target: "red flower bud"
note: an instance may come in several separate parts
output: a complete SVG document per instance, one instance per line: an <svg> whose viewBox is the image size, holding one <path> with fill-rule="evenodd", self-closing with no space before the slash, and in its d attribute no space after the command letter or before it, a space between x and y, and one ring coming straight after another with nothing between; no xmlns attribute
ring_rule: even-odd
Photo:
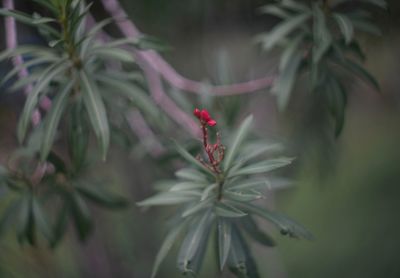
<svg viewBox="0 0 400 278"><path fill-rule="evenodd" d="M199 109L195 108L193 113L196 117L200 119L201 115L201 113Z"/></svg>
<svg viewBox="0 0 400 278"><path fill-rule="evenodd" d="M205 121L206 122L210 121L211 119L211 118L208 111L204 109L201 111L201 120Z"/></svg>
<svg viewBox="0 0 400 278"><path fill-rule="evenodd" d="M207 120L207 124L212 127L213 125L214 127L217 123L215 120L211 119L208 121Z"/></svg>

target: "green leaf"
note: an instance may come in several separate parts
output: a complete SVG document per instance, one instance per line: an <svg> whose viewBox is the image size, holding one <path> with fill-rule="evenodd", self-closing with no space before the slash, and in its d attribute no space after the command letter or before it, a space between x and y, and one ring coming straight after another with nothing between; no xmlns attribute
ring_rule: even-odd
<svg viewBox="0 0 400 278"><path fill-rule="evenodd" d="M224 197L231 200L242 202L249 202L265 198L261 193L253 190L242 191L238 191L226 190L223 193Z"/></svg>
<svg viewBox="0 0 400 278"><path fill-rule="evenodd" d="M310 15L310 13L306 13L291 17L290 17L286 20L281 23L280 23L270 31L264 41L263 45L264 49L269 50L273 48L275 46L283 39L289 34L300 27L309 19Z"/></svg>
<svg viewBox="0 0 400 278"><path fill-rule="evenodd" d="M110 87L116 93L126 98L147 115L151 117L155 121L160 121L160 115L159 110L154 103L150 97L146 95L145 91L134 83L116 79L116 78L107 74L100 74L96 77L98 81Z"/></svg>
<svg viewBox="0 0 400 278"><path fill-rule="evenodd" d="M96 47L91 49L89 55L85 58L87 59L91 57L92 56L97 56L97 58L101 57L100 58L108 60L116 60L118 61L131 63L136 62L134 58L133 53L123 49L115 48L100 47Z"/></svg>
<svg viewBox="0 0 400 278"><path fill-rule="evenodd" d="M227 264L232 272L236 274L238 278L239 277L249 277L247 276L246 265L246 257L245 250L243 249L239 235L238 236L239 231L234 227L231 232L231 246L229 254L227 260Z"/></svg>
<svg viewBox="0 0 400 278"><path fill-rule="evenodd" d="M186 222L182 222L178 225L173 227L172 228L167 235L164 240L157 254L152 271L151 278L155 277L162 262L168 254L173 245L176 241L178 237L185 227L186 226Z"/></svg>
<svg viewBox="0 0 400 278"><path fill-rule="evenodd" d="M177 143L175 141L175 146L178 153L186 160L195 166L196 166L199 168L212 175L214 175L214 174L211 170L206 167L199 161L188 152L182 147Z"/></svg>
<svg viewBox="0 0 400 278"><path fill-rule="evenodd" d="M226 262L230 251L231 239L231 235L232 225L225 219L218 219L218 246L219 262L220 270L222 271L224 266Z"/></svg>
<svg viewBox="0 0 400 278"><path fill-rule="evenodd" d="M34 66L45 63L51 62L55 62L60 58L55 57L47 56L43 57L40 57L32 59L18 66L13 68L13 70L9 71L7 75L2 79L0 83L3 84L4 84L10 79L17 74L23 69L27 69L32 66Z"/></svg>
<svg viewBox="0 0 400 278"><path fill-rule="evenodd" d="M280 158L276 158L267 160L252 164L248 166L242 168L235 172L230 173L230 177L242 175L246 175L259 174L267 172L289 165L294 159L295 158L283 157L278 157Z"/></svg>
<svg viewBox="0 0 400 278"><path fill-rule="evenodd" d="M231 184L227 183L226 188L228 190L248 190L257 189L265 187L269 188L271 187L271 183L267 180L264 179L260 180L251 180L245 179L247 180L242 180L234 182Z"/></svg>
<svg viewBox="0 0 400 278"><path fill-rule="evenodd" d="M32 217L32 198L31 194L25 193L20 202L19 209L19 214L17 226L17 232L18 240L21 244L25 239L28 239L29 243L33 245L35 241L34 234L33 229L34 231L34 225Z"/></svg>
<svg viewBox="0 0 400 278"><path fill-rule="evenodd" d="M210 207L214 200L211 198L204 200L199 201L201 202L196 203L192 206L187 209L182 213L182 217L184 218L190 216Z"/></svg>
<svg viewBox="0 0 400 278"><path fill-rule="evenodd" d="M54 237L53 232L50 227L46 216L45 215L37 198L32 198L32 215L34 220L33 221L38 230L42 233L49 242L52 242Z"/></svg>
<svg viewBox="0 0 400 278"><path fill-rule="evenodd" d="M333 17L336 21L345 39L346 44L348 44L352 41L354 33L354 29L353 25L351 21L346 15L337 13L335 13L334 12Z"/></svg>
<svg viewBox="0 0 400 278"><path fill-rule="evenodd" d="M306 229L301 225L284 215L279 213L270 211L266 209L246 203L237 203L250 214L255 214L267 220L276 225L282 234L287 235L291 237L298 238L303 238L309 240L315 239L311 232Z"/></svg>
<svg viewBox="0 0 400 278"><path fill-rule="evenodd" d="M365 68L354 62L349 59L344 60L346 61L338 61L338 62L342 67L351 72L366 82L376 90L379 92L380 91L380 87L378 82Z"/></svg>
<svg viewBox="0 0 400 278"><path fill-rule="evenodd" d="M83 100L91 123L97 137L101 143L102 158L105 162L106 158L110 139L110 134L107 113L97 85L93 81L87 74L83 69L80 73L80 75L83 91Z"/></svg>
<svg viewBox="0 0 400 278"><path fill-rule="evenodd" d="M14 10L10 10L2 8L1 10L0 8L0 15L6 16L10 16L23 23L29 25L41 28L45 30L51 34L56 37L60 37L61 36L59 32L53 28L48 25L44 24L46 23L54 21L54 19L50 18L43 17L35 19L29 15L19 11Z"/></svg>
<svg viewBox="0 0 400 278"><path fill-rule="evenodd" d="M40 156L42 161L45 161L48 155L52 148L58 126L62 115L64 111L68 101L67 97L71 90L73 85L74 85L76 80L72 79L63 87L57 95L52 104L51 109L46 117L44 125L44 130L41 145L41 149Z"/></svg>
<svg viewBox="0 0 400 278"><path fill-rule="evenodd" d="M142 201L137 203L138 206L147 206L166 205L170 205L183 203L194 200L199 199L199 195L201 194L196 191L178 191L174 192L164 192L157 194Z"/></svg>
<svg viewBox="0 0 400 278"><path fill-rule="evenodd" d="M288 45L283 52L280 59L279 70L283 71L289 66L291 62L296 56L300 52L304 50L300 46L303 41L304 41L305 35L304 33L300 33L292 40L288 43Z"/></svg>
<svg viewBox="0 0 400 278"><path fill-rule="evenodd" d="M306 12L310 11L310 8L307 6L303 4L298 1L292 0L281 0L280 3L283 7L291 9L294 11L301 12Z"/></svg>
<svg viewBox="0 0 400 278"><path fill-rule="evenodd" d="M286 107L289 100L290 94L297 79L297 73L300 67L303 57L299 52L296 52L292 58L290 62L280 73L279 77L274 83L273 88L272 86L271 92L277 96L278 107L282 112Z"/></svg>
<svg viewBox="0 0 400 278"><path fill-rule="evenodd" d="M176 172L175 173L176 177L181 178L179 179L184 179L196 182L207 182L207 178L204 174L200 172L195 169L189 168L184 168L182 169L181 169Z"/></svg>
<svg viewBox="0 0 400 278"><path fill-rule="evenodd" d="M247 216L249 217L242 218L241 221L242 226L245 230L253 239L262 244L266 246L272 247L276 245L276 244L272 237L269 235L260 230L258 226L254 220L251 216Z"/></svg>
<svg viewBox="0 0 400 278"><path fill-rule="evenodd" d="M79 239L83 241L87 239L87 238L91 232L93 227L89 209L88 208L86 204L80 196L76 193L71 193L70 200L71 212L75 225L75 227L79 237Z"/></svg>
<svg viewBox="0 0 400 278"><path fill-rule="evenodd" d="M289 18L292 15L284 9L275 5L276 4L269 4L271 5L266 5L259 8L259 11L264 14L267 14L275 16L280 18L285 19Z"/></svg>
<svg viewBox="0 0 400 278"><path fill-rule="evenodd" d="M65 203L57 214L56 221L56 222L53 229L54 233L53 241L51 243L51 248L55 248L62 238L66 232L67 228L68 220L68 210L69 206Z"/></svg>
<svg viewBox="0 0 400 278"><path fill-rule="evenodd" d="M199 183L200 182L195 182L189 181L187 182L181 182L177 183L170 187L169 191L176 191L189 190L198 189L202 189L207 186L207 183L203 182Z"/></svg>
<svg viewBox="0 0 400 278"><path fill-rule="evenodd" d="M208 235L211 229L211 225L213 218L210 210L199 217L189 226L189 230L180 248L178 256L178 267L182 273L186 274L190 273L196 275L198 271L196 261L201 263L207 241Z"/></svg>
<svg viewBox="0 0 400 278"><path fill-rule="evenodd" d="M224 171L227 171L232 165L233 161L235 157L239 151L241 145L247 136L250 130L252 123L253 119L253 115L248 115L242 123L233 137L234 138L232 143L227 150L226 156L223 162L223 167Z"/></svg>
<svg viewBox="0 0 400 278"><path fill-rule="evenodd" d="M318 64L322 58L328 51L332 45L332 37L331 32L327 25L327 17L318 2L314 2L313 7L313 39L312 58L312 62L314 67L318 67Z"/></svg>
<svg viewBox="0 0 400 278"><path fill-rule="evenodd" d="M200 200L203 201L207 199L209 197L213 190L215 190L218 186L217 182L216 184L215 182L214 184L210 185L204 189L202 193L201 198ZM215 191L214 194L215 195L216 195Z"/></svg>
<svg viewBox="0 0 400 278"><path fill-rule="evenodd" d="M215 210L216 214L221 217L235 218L239 217L243 217L247 215L248 214L235 207L224 202L219 201L219 202L216 203Z"/></svg>
<svg viewBox="0 0 400 278"><path fill-rule="evenodd" d="M83 196L89 200L99 205L104 206L110 208L120 208L127 207L128 203L127 199L108 190L107 190L102 186L97 185L95 186L91 186L85 185L81 183L75 183L75 187L78 192Z"/></svg>
<svg viewBox="0 0 400 278"><path fill-rule="evenodd" d="M45 69L30 93L27 98L24 106L22 114L18 123L17 132L18 139L21 144L26 136L28 126L30 122L33 111L37 104L39 96L52 80L58 75L66 71L66 69L71 65L64 58L58 62L51 65Z"/></svg>

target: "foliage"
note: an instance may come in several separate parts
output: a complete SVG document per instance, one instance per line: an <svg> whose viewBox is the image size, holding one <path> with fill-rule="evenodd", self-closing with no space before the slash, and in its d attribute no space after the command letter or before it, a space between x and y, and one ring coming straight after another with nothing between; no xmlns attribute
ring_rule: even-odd
<svg viewBox="0 0 400 278"><path fill-rule="evenodd" d="M260 9L262 13L278 17L281 21L267 33L259 35L257 39L262 45L264 50L269 51L276 47L282 48L279 66L279 76L273 86L272 91L277 97L278 107L283 110L287 105L291 94L295 87L296 83L302 75L307 75L310 92L314 94L322 94L325 100L326 107L335 120L335 133L337 137L343 128L348 91L345 82L348 78L357 78L365 81L375 89L379 91L378 83L362 64L365 60L365 56L358 41L355 36L356 31L364 32L375 35L379 35L380 31L373 21L370 10L376 7L386 9L386 4L384 0L373 1L367 0L354 1L350 0L321 0L304 2L289 0L282 0L275 3L264 6ZM355 3L358 6L350 6Z"/></svg>
<svg viewBox="0 0 400 278"><path fill-rule="evenodd" d="M204 141L204 148L209 160L208 164L200 157L194 157L183 148L177 145L177 149L181 156L192 166L178 170L175 174L178 179L161 182L156 187L159 193L138 203L139 206L181 205L172 220L173 224L163 243L157 256L153 271L154 277L163 259L181 234L184 234L177 260L178 267L183 274L196 275L199 271L208 243L211 239L211 233L215 231L218 242L218 254L220 271L227 265L231 271L239 277L258 277L257 270L246 241L243 235L244 231L253 239L266 246L275 246L274 241L270 235L259 229L254 217L258 216L274 224L280 231L284 235L297 238L313 239L312 234L299 224L284 215L253 204L253 202L265 198L262 193L263 189L274 189L275 187L264 175L291 163L294 158L279 156L274 156L267 158L262 158L266 154L272 155L281 149L281 144L267 144L263 142L246 140L251 127L252 116L248 116L242 123L227 149L227 153L223 160L215 160L216 157L220 158L222 146L219 141L215 144L208 144L208 135L206 125L212 126L216 124L215 120L200 118L202 122ZM210 146L219 153L211 153ZM198 109L195 114L199 113Z"/></svg>
<svg viewBox="0 0 400 278"><path fill-rule="evenodd" d="M83 179L88 163L88 151L90 139L90 133L94 133L100 147L101 158L105 160L109 149L111 129L120 129L125 123L125 112L132 107L138 108L155 123L159 115L158 109L146 94L135 70L127 72L124 67L135 66L135 59L128 47L141 47L155 44L154 40L140 39L114 39L106 42L99 37L102 28L114 21L110 17L90 27L86 26L88 13L92 4L85 5L84 1L59 0L49 1L36 0L53 16L45 17L37 13L30 15L17 11L0 9L0 15L10 16L26 24L33 25L48 42L48 46L26 45L6 50L0 54L0 61L22 55L26 58L25 62L8 73L2 80L6 82L16 76L21 68L29 69L30 77L15 82L11 89L18 90L28 85L33 87L28 95L18 123L17 132L18 141L24 146L14 153L4 178L8 189L3 201L9 203L11 215L5 214L3 218L14 218L15 211L20 211L18 223L18 237L21 242L27 239L30 244L35 244L35 234L40 231L52 245L65 233L66 222L69 216L73 219L80 238L85 240L92 227L86 199L107 207L119 207L127 202L120 197L114 196L92 181ZM40 102L45 98L50 99L52 105L47 110L43 121L34 120L34 112L40 109ZM59 200L57 206L58 210L55 224L49 224L51 216L43 208L53 200ZM55 140L67 137L67 154L55 151Z"/></svg>

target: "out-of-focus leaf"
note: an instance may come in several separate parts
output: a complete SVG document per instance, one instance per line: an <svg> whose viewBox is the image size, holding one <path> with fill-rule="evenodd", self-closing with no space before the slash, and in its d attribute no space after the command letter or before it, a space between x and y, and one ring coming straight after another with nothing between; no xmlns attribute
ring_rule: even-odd
<svg viewBox="0 0 400 278"><path fill-rule="evenodd" d="M93 55L94 56L100 57L104 59L116 60L118 61L131 63L135 62L135 60L132 53L126 50L117 48L97 47L92 49L91 49L90 53L87 58L88 58Z"/></svg>
<svg viewBox="0 0 400 278"><path fill-rule="evenodd" d="M189 181L185 182L180 182L170 187L169 191L178 191L189 190L198 189L202 189L207 186L207 183L203 182L198 182Z"/></svg>
<svg viewBox="0 0 400 278"><path fill-rule="evenodd" d="M179 225L173 226L165 238L157 254L152 271L151 278L155 277L162 262L168 254L171 248L176 241L178 237L185 227L186 226L186 222L181 222Z"/></svg>
<svg viewBox="0 0 400 278"><path fill-rule="evenodd" d="M202 201L206 200L209 197L213 190L214 190L219 186L217 185L219 184L215 183L208 186L208 187L203 190L201 197L201 201Z"/></svg>
<svg viewBox="0 0 400 278"><path fill-rule="evenodd" d="M246 118L242 123L233 137L233 142L232 142L227 150L226 156L223 162L223 167L225 171L228 171L231 166L233 161L235 157L239 151L241 145L248 134L252 125L253 117L254 116L250 115L246 117Z"/></svg>
<svg viewBox="0 0 400 278"><path fill-rule="evenodd" d="M165 51L169 50L172 48L171 47L161 40L155 37L147 35L142 35L142 36L138 38L137 45L140 49L148 50Z"/></svg>
<svg viewBox="0 0 400 278"><path fill-rule="evenodd" d="M71 215L74 221L76 230L79 237L79 239L83 241L87 239L87 238L91 232L93 227L89 209L86 204L80 196L76 193L71 193L70 199L71 211Z"/></svg>
<svg viewBox="0 0 400 278"><path fill-rule="evenodd" d="M269 188L271 185L270 181L265 179L259 180L261 179L255 180L251 180L245 179L247 180L241 180L233 183L231 184L233 185L227 184L226 189L229 190L248 190L257 189L265 187Z"/></svg>
<svg viewBox="0 0 400 278"><path fill-rule="evenodd" d="M231 177L235 176L246 175L259 174L264 173L289 165L294 159L295 158L285 157L278 157L280 158L276 158L263 161L246 166L242 168L235 172L230 173Z"/></svg>
<svg viewBox="0 0 400 278"><path fill-rule="evenodd" d="M282 112L288 104L289 97L297 78L297 73L300 67L302 59L303 59L302 55L297 51L292 58L290 62L280 73L279 77L275 82L272 89L271 88L271 92L277 96L278 107Z"/></svg>
<svg viewBox="0 0 400 278"><path fill-rule="evenodd" d="M333 14L333 17L336 21L345 39L345 42L348 44L352 41L354 33L354 30L353 25L351 21L347 16L343 14L342 14L337 13Z"/></svg>
<svg viewBox="0 0 400 278"><path fill-rule="evenodd" d="M194 205L185 210L182 214L182 217L187 217L195 214L205 209L211 208L210 207L211 205L214 200L212 198L208 198L210 199L203 200L194 204Z"/></svg>
<svg viewBox="0 0 400 278"><path fill-rule="evenodd" d="M188 152L185 149L175 142L175 145L176 149L181 156L186 160L192 164L203 170L208 173L212 175L213 175L213 172L209 169L206 167L199 161Z"/></svg>
<svg viewBox="0 0 400 278"><path fill-rule="evenodd" d="M270 50L289 34L298 28L309 19L310 15L310 13L305 13L303 14L297 15L289 18L281 23L280 23L270 31L263 41L263 46L266 50Z"/></svg>
<svg viewBox="0 0 400 278"><path fill-rule="evenodd" d="M259 11L264 14L272 15L280 18L285 19L289 18L292 15L284 9L273 4L269 4L271 5L266 5L259 8Z"/></svg>
<svg viewBox="0 0 400 278"><path fill-rule="evenodd" d="M42 138L41 151L40 156L42 161L45 161L52 147L60 120L68 101L67 97L71 90L76 80L72 79L62 88L54 100L50 111L45 119L43 136Z"/></svg>
<svg viewBox="0 0 400 278"><path fill-rule="evenodd" d="M27 130L29 124L31 119L32 113L34 109L37 104L39 97L43 90L50 82L54 77L60 74L66 70L70 65L65 59L63 59L51 65L45 69L31 92L29 94L26 100L21 117L20 118L17 129L18 140L22 143L25 137Z"/></svg>
<svg viewBox="0 0 400 278"><path fill-rule="evenodd" d="M281 0L280 4L284 7L290 9L294 11L301 12L306 12L310 10L310 8L304 4L298 1L292 0Z"/></svg>
<svg viewBox="0 0 400 278"><path fill-rule="evenodd" d="M225 219L220 218L217 225L218 229L218 246L219 262L220 270L222 271L224 266L226 262L230 251L231 239L231 235L232 225Z"/></svg>
<svg viewBox="0 0 400 278"><path fill-rule="evenodd" d="M190 226L187 234L180 248L178 256L178 267L182 273L186 274L190 273L196 275L198 271L197 267L201 264L202 259L206 245L211 226L213 215L212 217L211 211L207 211L202 215L197 218Z"/></svg>
<svg viewBox="0 0 400 278"><path fill-rule="evenodd" d="M170 205L183 203L194 200L199 199L200 195L201 194L196 191L178 191L174 192L163 192L155 195L137 203L138 206L147 206L166 205Z"/></svg>
<svg viewBox="0 0 400 278"><path fill-rule="evenodd" d="M241 219L242 226L245 230L253 239L262 244L266 246L270 246L271 247L276 245L276 244L272 237L266 233L260 230L258 226L254 220L251 216L249 216Z"/></svg>
<svg viewBox="0 0 400 278"><path fill-rule="evenodd" d="M175 173L176 177L183 179L190 180L196 182L207 182L207 178L204 174L200 172L195 169L189 168L185 168L181 169L176 172Z"/></svg>
<svg viewBox="0 0 400 278"><path fill-rule="evenodd" d="M128 203L127 199L110 191L105 189L103 186L97 186L99 185L92 186L86 185L79 183L75 185L76 190L83 196L88 199L100 205L110 208L120 208L127 207Z"/></svg>
<svg viewBox="0 0 400 278"><path fill-rule="evenodd" d="M102 159L105 160L107 155L109 145L110 135L107 113L102 99L99 90L97 86L93 80L89 78L86 72L83 69L80 73L81 82L84 91L83 94L83 98L85 105L87 111L93 128L98 139L101 143Z"/></svg>
<svg viewBox="0 0 400 278"><path fill-rule="evenodd" d="M282 234L287 235L291 237L298 238L302 238L313 241L314 237L311 232L306 229L301 225L284 215L279 213L270 211L266 209L246 203L237 203L242 205L240 206L250 214L251 213L255 214L271 222L277 226Z"/></svg>
<svg viewBox="0 0 400 278"><path fill-rule="evenodd" d="M54 237L53 232L49 225L47 218L45 215L37 198L32 198L32 213L33 221L35 224L35 226L43 235L49 242L52 242Z"/></svg>
<svg viewBox="0 0 400 278"><path fill-rule="evenodd" d="M60 37L61 36L59 32L50 26L44 23L52 22L55 19L43 17L39 19L35 19L33 18L29 15L19 11L14 10L10 10L2 8L1 10L0 8L0 15L6 16L10 16L23 23L29 25L41 28L45 30L51 34L56 37Z"/></svg>
<svg viewBox="0 0 400 278"><path fill-rule="evenodd" d="M223 217L233 218L242 217L246 216L248 214L231 205L220 201L216 203L215 208L215 212L218 216Z"/></svg>
<svg viewBox="0 0 400 278"><path fill-rule="evenodd" d="M54 236L52 242L50 243L52 248L55 248L62 238L66 232L67 228L68 220L68 212L69 206L65 203L60 210L56 215L57 215L55 224L53 229L54 233Z"/></svg>
<svg viewBox="0 0 400 278"><path fill-rule="evenodd" d="M17 231L18 241L22 244L26 238L30 244L34 245L35 241L34 228L34 224L32 216L32 198L31 194L27 193L25 193L20 202L19 210L19 214L17 226Z"/></svg>
<svg viewBox="0 0 400 278"><path fill-rule="evenodd" d="M249 202L265 198L261 193L253 190L240 191L226 190L223 193L224 197L225 197L228 199L241 202Z"/></svg>
<svg viewBox="0 0 400 278"><path fill-rule="evenodd" d="M378 81L364 68L358 64L354 62L349 59L344 60L346 61L338 61L342 67L351 72L366 82L379 92L380 91L380 87Z"/></svg>

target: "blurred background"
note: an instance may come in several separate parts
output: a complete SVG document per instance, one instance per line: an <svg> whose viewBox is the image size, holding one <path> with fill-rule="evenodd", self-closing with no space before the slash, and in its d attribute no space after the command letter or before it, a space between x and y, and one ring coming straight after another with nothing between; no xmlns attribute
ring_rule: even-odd
<svg viewBox="0 0 400 278"><path fill-rule="evenodd" d="M400 91L400 1L390 0L388 12L377 13L376 17L383 31L383 37L360 37L367 56L367 67L381 83L381 93L376 93L360 81L352 84L343 133L336 139L324 124L319 109L311 108L304 88L298 88L285 113L278 113L274 98L266 90L240 97L214 98L215 111L232 101L240 101L241 114L254 113L258 135L286 141L288 152L298 157L295 167L288 175L295 182L292 187L267 196L266 204L286 213L303 224L315 234L316 240L312 242L295 240L275 234L278 244L274 249L253 245L253 252L262 277L292 278L347 277L400 277L399 250L400 220ZM92 236L82 245L71 230L57 249L20 247L12 233L4 235L0 241L0 277L97 277L149 277L154 259L165 233L165 222L174 209L156 208L141 212L133 203L151 195L155 178L171 176L171 171L159 160L133 152L128 156L123 148L115 147L107 164L100 164L93 169L94 174L103 173L133 204L127 209L119 211L93 210L96 226ZM142 32L158 37L169 44L173 49L162 54L179 73L189 78L212 83L245 81L275 72L278 55L262 53L253 41L256 34L267 30L275 23L274 19L257 14L257 8L272 1L260 0L121 0L121 4ZM8 94L3 87L0 92L0 162L2 163L16 146L15 126L24 98L22 93ZM159 277L180 277L175 265L175 249L162 265ZM41 40L33 30L19 25L19 42L31 43ZM211 251L200 277L218 277ZM20 0L15 2L21 10L30 11L33 7L31 1ZM99 2L95 1L94 10L96 19L106 16ZM0 67L0 76L8 71L11 66L3 63ZM4 39L4 26L1 19L0 37ZM4 40L0 39L0 48L4 50ZM222 277L231 277L229 273L224 273Z"/></svg>

